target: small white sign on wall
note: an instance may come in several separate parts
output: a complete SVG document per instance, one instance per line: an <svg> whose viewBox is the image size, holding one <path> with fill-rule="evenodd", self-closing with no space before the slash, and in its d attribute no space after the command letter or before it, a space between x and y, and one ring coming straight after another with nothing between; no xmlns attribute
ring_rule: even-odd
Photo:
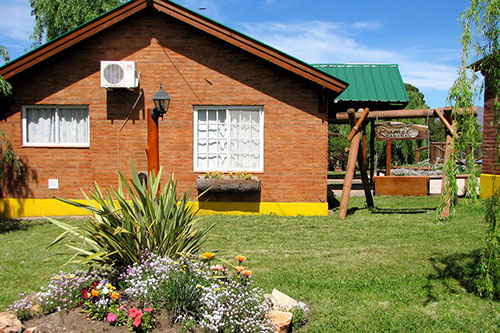
<svg viewBox="0 0 500 333"><path fill-rule="evenodd" d="M58 190L59 188L58 179L49 179L48 182L48 189L51 190Z"/></svg>

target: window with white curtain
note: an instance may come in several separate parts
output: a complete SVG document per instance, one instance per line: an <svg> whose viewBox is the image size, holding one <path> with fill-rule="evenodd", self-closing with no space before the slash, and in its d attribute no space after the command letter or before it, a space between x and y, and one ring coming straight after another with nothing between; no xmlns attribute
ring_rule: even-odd
<svg viewBox="0 0 500 333"><path fill-rule="evenodd" d="M263 108L246 106L195 106L194 111L194 171L248 171L259 172L263 171Z"/></svg>
<svg viewBox="0 0 500 333"><path fill-rule="evenodd" d="M77 147L89 147L89 114L87 106L54 106L37 105L33 106L23 106L23 145L28 146L54 146Z"/></svg>

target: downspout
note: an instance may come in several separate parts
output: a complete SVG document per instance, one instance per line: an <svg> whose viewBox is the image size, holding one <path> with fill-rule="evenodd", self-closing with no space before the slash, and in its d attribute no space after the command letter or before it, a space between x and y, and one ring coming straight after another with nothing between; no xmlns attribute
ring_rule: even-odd
<svg viewBox="0 0 500 333"><path fill-rule="evenodd" d="M140 91L140 93L134 104L130 110L125 120L118 131L118 135L117 152L117 164L118 168L120 164L120 137L122 129L124 128L130 118L131 115L133 111L136 107L138 103L143 95L144 93L142 88ZM140 72L139 74L139 79L140 77Z"/></svg>

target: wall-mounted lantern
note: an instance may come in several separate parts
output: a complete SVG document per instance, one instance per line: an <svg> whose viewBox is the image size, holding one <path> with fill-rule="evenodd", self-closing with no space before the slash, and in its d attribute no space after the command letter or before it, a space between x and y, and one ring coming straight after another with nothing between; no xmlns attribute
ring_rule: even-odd
<svg viewBox="0 0 500 333"><path fill-rule="evenodd" d="M153 101L155 106L152 111L151 115L154 120L157 121L160 116L163 120L163 116L168 110L170 102L170 98L167 92L162 89L162 85L160 83L160 90L158 90L155 94L153 98Z"/></svg>
<svg viewBox="0 0 500 333"><path fill-rule="evenodd" d="M163 90L160 83L160 90L157 91L153 97L154 107L151 111L151 115L148 118L148 124L147 122L148 131L147 140L148 138L147 147L148 169L149 173L153 173L158 174L159 168L159 139L158 118L163 118L163 116L168 110L170 102L170 98L167 92Z"/></svg>

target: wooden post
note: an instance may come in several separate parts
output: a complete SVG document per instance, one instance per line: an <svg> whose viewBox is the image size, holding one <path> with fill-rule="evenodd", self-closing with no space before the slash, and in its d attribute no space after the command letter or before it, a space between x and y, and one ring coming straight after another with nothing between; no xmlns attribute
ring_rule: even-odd
<svg viewBox="0 0 500 333"><path fill-rule="evenodd" d="M157 176L159 169L159 142L158 121L153 119L151 114L152 110L151 108L148 108L147 113L147 130L148 128L147 137L147 146L146 153L147 151L148 168L148 172L150 175L153 171Z"/></svg>
<svg viewBox="0 0 500 333"><path fill-rule="evenodd" d="M447 126L445 131L446 135L445 150L444 156L443 165L447 164L451 156L451 148L452 138L453 132L448 130ZM441 213L441 219L447 219L450 215L450 211L451 201L449 197L445 198L448 202L448 203ZM452 125L452 108L444 108L444 117L449 124ZM441 195L443 195L446 184L447 179L445 174L443 172L442 178Z"/></svg>
<svg viewBox="0 0 500 333"><path fill-rule="evenodd" d="M362 150L358 152L358 164L359 168L365 195L365 199L369 208L372 209L374 205L370 185L367 173L366 158L366 135L363 135L363 143ZM353 129L357 128L359 130L363 125L361 120L366 118L367 114L368 116L369 109L365 109L362 117L356 122L356 117L354 112L349 113L349 119L350 125Z"/></svg>
<svg viewBox="0 0 500 333"><path fill-rule="evenodd" d="M391 140L387 140L386 151L386 176L390 176L391 170L391 160L392 146L392 142Z"/></svg>
<svg viewBox="0 0 500 333"><path fill-rule="evenodd" d="M358 153L358 162L360 170L361 177L365 195L365 197L368 208L372 209L374 208L374 204L372 195L371 190L370 183L367 172L366 155L365 147L363 144L363 151L359 152ZM364 140L366 136L366 135L363 136ZM365 140L363 141L366 142Z"/></svg>
<svg viewBox="0 0 500 333"><path fill-rule="evenodd" d="M450 120L446 119L446 116L440 113L439 109L435 109L435 112L437 116L438 116L449 133L458 139L458 135L455 132L451 124L452 122L452 120ZM443 109L443 113L445 114L452 111L451 107L446 107Z"/></svg>
<svg viewBox="0 0 500 333"><path fill-rule="evenodd" d="M359 150L362 132L357 130L351 141L351 147L349 153L348 163L344 181L342 194L339 213L339 218L344 219L346 218L349 199L352 186L352 181L354 177L356 162L357 159L359 166L367 205L370 209L374 207L367 171L366 164L363 156L363 152ZM356 118L354 109L349 109L348 111L351 127L354 129L356 125ZM358 130L361 125L358 120ZM365 114L366 117L367 112Z"/></svg>
<svg viewBox="0 0 500 333"><path fill-rule="evenodd" d="M340 205L339 210L339 218L344 219L346 218L349 199L352 186L352 182L354 175L359 146L361 133L357 132L351 141L351 146L349 152L348 159L344 181ZM355 117L355 113L354 109L349 109L347 112Z"/></svg>
<svg viewBox="0 0 500 333"><path fill-rule="evenodd" d="M375 157L376 153L375 148L375 121L373 120L371 121L370 142L370 184L372 189L374 184L374 183L375 165Z"/></svg>
<svg viewBox="0 0 500 333"><path fill-rule="evenodd" d="M362 151L363 161L366 166L367 164L367 153L366 155L367 140L366 133L364 133L363 136L362 147Z"/></svg>
<svg viewBox="0 0 500 333"><path fill-rule="evenodd" d="M359 147L361 135L359 131L354 137L351 143L351 148L349 154L344 181L341 200L339 214L340 219L346 219L348 205L352 183L354 175L356 163Z"/></svg>
<svg viewBox="0 0 500 333"><path fill-rule="evenodd" d="M433 143L430 143L430 160L434 165L435 161L435 147Z"/></svg>
<svg viewBox="0 0 500 333"><path fill-rule="evenodd" d="M350 142L354 136L359 130L363 123L365 119L368 115L369 114L369 110L367 107L362 113L360 118L358 120L354 125L352 123L351 126L352 130L351 131L347 138ZM348 112L349 121L351 124L351 117L354 116L354 121L356 116L357 115L349 115L349 110L355 110L353 109L349 109ZM364 109L359 109L362 110Z"/></svg>
<svg viewBox="0 0 500 333"><path fill-rule="evenodd" d="M415 151L416 155L415 156L415 164L419 163L420 159L420 151Z"/></svg>

